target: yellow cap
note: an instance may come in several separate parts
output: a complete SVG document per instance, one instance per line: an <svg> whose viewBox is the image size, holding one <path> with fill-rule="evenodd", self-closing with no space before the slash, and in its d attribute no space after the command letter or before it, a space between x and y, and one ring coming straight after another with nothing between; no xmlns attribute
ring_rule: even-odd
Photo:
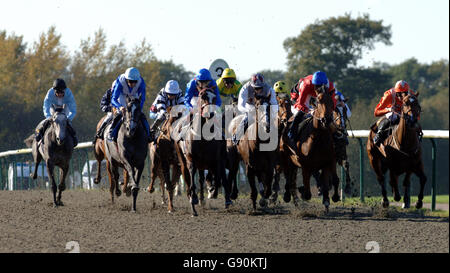
<svg viewBox="0 0 450 273"><path fill-rule="evenodd" d="M221 78L236 78L236 75L233 69L229 68L226 68L223 72L221 76Z"/></svg>
<svg viewBox="0 0 450 273"><path fill-rule="evenodd" d="M278 93L289 93L287 87L286 83L283 81L279 81L275 83L273 89L274 87L275 92Z"/></svg>

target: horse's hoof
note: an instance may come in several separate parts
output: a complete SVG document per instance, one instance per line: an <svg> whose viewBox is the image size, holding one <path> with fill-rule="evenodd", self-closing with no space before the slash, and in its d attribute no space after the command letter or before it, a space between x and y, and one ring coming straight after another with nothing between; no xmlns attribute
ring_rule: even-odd
<svg viewBox="0 0 450 273"><path fill-rule="evenodd" d="M344 192L346 195L350 195L352 190L350 184L349 183L345 186L344 191Z"/></svg>
<svg viewBox="0 0 450 273"><path fill-rule="evenodd" d="M197 212L195 212L190 216L193 217L197 217L198 216Z"/></svg>
<svg viewBox="0 0 450 273"><path fill-rule="evenodd" d="M307 193L304 189L302 193L301 191L301 196L303 200L307 201L311 199L312 195L311 192L308 191Z"/></svg>
<svg viewBox="0 0 450 273"><path fill-rule="evenodd" d="M231 195L230 193L230 197L232 200L236 200L238 196L238 191L232 191Z"/></svg>
<svg viewBox="0 0 450 273"><path fill-rule="evenodd" d="M398 194L394 194L394 201L398 202L399 201L401 200L401 196Z"/></svg>
<svg viewBox="0 0 450 273"><path fill-rule="evenodd" d="M195 195L191 197L190 203L193 205L197 205L199 202L199 201L198 197Z"/></svg>
<svg viewBox="0 0 450 273"><path fill-rule="evenodd" d="M171 214L175 211L173 209L169 209L168 212L170 214Z"/></svg>
<svg viewBox="0 0 450 273"><path fill-rule="evenodd" d="M53 206L55 208L59 207L58 206L58 204L54 203Z"/></svg>
<svg viewBox="0 0 450 273"><path fill-rule="evenodd" d="M122 192L119 190L116 191L116 195L117 197L121 196Z"/></svg>
<svg viewBox="0 0 450 273"><path fill-rule="evenodd" d="M286 203L289 203L291 200L291 196L290 192L286 191L284 194L283 199Z"/></svg>
<svg viewBox="0 0 450 273"><path fill-rule="evenodd" d="M137 211L133 209L129 212L135 214L136 212Z"/></svg>
<svg viewBox="0 0 450 273"><path fill-rule="evenodd" d="M383 208L388 208L389 206L389 201L382 201L382 204Z"/></svg>
<svg viewBox="0 0 450 273"><path fill-rule="evenodd" d="M225 208L227 208L228 209L233 203L230 199L229 201L225 201Z"/></svg>
<svg viewBox="0 0 450 273"><path fill-rule="evenodd" d="M261 198L259 202L259 204L262 208L266 208L268 203L266 199L265 198Z"/></svg>
<svg viewBox="0 0 450 273"><path fill-rule="evenodd" d="M332 201L335 203L339 201L340 201L340 199L339 195L333 195L332 197Z"/></svg>
<svg viewBox="0 0 450 273"><path fill-rule="evenodd" d="M423 202L421 201L417 201L415 205L416 209L421 209L423 206Z"/></svg>
<svg viewBox="0 0 450 273"><path fill-rule="evenodd" d="M131 187L127 187L124 189L123 190L125 193L127 197L131 196Z"/></svg>
<svg viewBox="0 0 450 273"><path fill-rule="evenodd" d="M94 180L94 184L99 184L100 183L100 179L96 178Z"/></svg>
<svg viewBox="0 0 450 273"><path fill-rule="evenodd" d="M404 203L403 202L402 207L403 209L407 209L410 208L410 203L408 202Z"/></svg>

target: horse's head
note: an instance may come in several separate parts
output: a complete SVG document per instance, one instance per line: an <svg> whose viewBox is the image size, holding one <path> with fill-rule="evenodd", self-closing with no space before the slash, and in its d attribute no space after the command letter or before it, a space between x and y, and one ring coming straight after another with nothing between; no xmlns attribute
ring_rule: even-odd
<svg viewBox="0 0 450 273"><path fill-rule="evenodd" d="M291 106L291 101L288 95L286 94L280 94L277 98L278 103L279 107L278 115L279 121L280 122L286 126L289 119L292 115Z"/></svg>
<svg viewBox="0 0 450 273"><path fill-rule="evenodd" d="M256 116L258 123L259 123L264 127L262 128L266 128L266 132L268 132L270 127L270 96L267 96L255 94L255 97L254 104L256 108ZM262 112L259 111L262 110Z"/></svg>
<svg viewBox="0 0 450 273"><path fill-rule="evenodd" d="M52 126L53 126L56 138L57 145L59 146L63 144L66 138L66 134L67 118L66 112L67 110L66 105L60 106L51 105L53 106L49 109L52 115Z"/></svg>
<svg viewBox="0 0 450 273"><path fill-rule="evenodd" d="M134 98L127 97L127 105L126 107L124 124L126 129L126 135L129 137L133 137L136 130L138 126L141 113L141 102L140 97Z"/></svg>
<svg viewBox="0 0 450 273"><path fill-rule="evenodd" d="M329 92L322 85L322 88L316 89L317 99L317 103L316 108L314 112L313 117L319 121L321 126L324 128L328 128L329 126L333 121L333 112L334 104L331 96Z"/></svg>
<svg viewBox="0 0 450 273"><path fill-rule="evenodd" d="M215 106L216 100L217 99L214 90L213 90L209 88L204 88L199 92L199 96L198 100L199 100L198 106L200 107L200 112L202 117L209 119L213 117L216 109L215 110L216 107L212 107L209 105L213 105Z"/></svg>
<svg viewBox="0 0 450 273"><path fill-rule="evenodd" d="M409 94L403 98L403 100L402 113L404 117L407 117L407 123L411 125L413 125L417 122L420 117L421 109L421 107L419 103L418 98L419 93L415 94L417 95Z"/></svg>

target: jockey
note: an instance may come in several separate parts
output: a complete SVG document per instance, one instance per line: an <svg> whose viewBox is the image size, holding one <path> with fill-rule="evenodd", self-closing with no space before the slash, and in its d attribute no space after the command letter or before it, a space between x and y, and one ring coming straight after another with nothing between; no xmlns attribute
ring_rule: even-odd
<svg viewBox="0 0 450 273"><path fill-rule="evenodd" d="M46 130L50 124L51 118L52 116L50 110L52 104L59 106L67 105L68 109L67 118L68 119L67 128L69 132L73 138L74 143L74 147L77 146L78 142L75 131L72 126L71 122L76 114L76 103L73 95L70 89L66 85L65 80L57 78L53 83L53 86L48 91L44 100L43 107L43 111L45 119L39 123L36 129L35 139L38 143L42 138Z"/></svg>
<svg viewBox="0 0 450 273"><path fill-rule="evenodd" d="M100 105L101 110L107 114L107 116L103 121L99 129L96 133L95 138L93 142L95 144L97 138L103 139L103 134L104 130L109 123L112 119L113 118L112 107L111 102L112 90L114 90L115 81L113 81L111 88L107 89L101 100Z"/></svg>
<svg viewBox="0 0 450 273"><path fill-rule="evenodd" d="M239 91L242 87L242 84L236 79L236 75L233 69L229 68L226 68L223 72L220 78L216 80L216 83L218 87L220 95L221 95L222 99L226 97L231 97L232 101L238 101L237 97L239 93Z"/></svg>
<svg viewBox="0 0 450 273"><path fill-rule="evenodd" d="M113 91L112 92L111 105L117 110L114 117L107 139L109 141L113 141L116 139L120 126L122 117L125 110L126 104L126 97L140 97L141 105L141 110L144 104L146 92L146 85L144 79L140 75L139 69L133 67L129 67L125 72L125 73L118 76L115 82ZM141 114L140 119L144 127L145 127L149 143L151 141L149 127L148 123L144 114Z"/></svg>
<svg viewBox="0 0 450 273"><path fill-rule="evenodd" d="M287 88L287 84L283 81L278 81L274 84L273 88L275 92L277 97L282 94L289 94L289 92Z"/></svg>
<svg viewBox="0 0 450 273"><path fill-rule="evenodd" d="M221 105L221 100L218 87L216 83L213 79L208 69L204 68L199 71L199 72L187 85L185 96L185 100L184 103L192 113L194 107L197 103L198 96L200 91L206 88L210 88L214 90L216 97L216 105L220 107Z"/></svg>
<svg viewBox="0 0 450 273"><path fill-rule="evenodd" d="M335 89L336 109L340 112L342 119L341 123L343 128L346 128L346 119L350 118L351 116L351 112L349 107L346 102L346 100L342 93L336 89Z"/></svg>
<svg viewBox="0 0 450 273"><path fill-rule="evenodd" d="M294 108L299 111L294 115L294 119L289 129L288 133L288 137L292 144L297 139L298 129L298 125L308 116L310 111L312 107L308 104L311 97L317 98L316 90L321 90L319 89L324 88L330 93L334 103L334 108L336 105L336 99L334 95L334 87L333 82L329 81L325 73L326 72L318 71L313 74L300 79L297 85L293 88L294 91L291 90L291 100L296 101Z"/></svg>
<svg viewBox="0 0 450 273"><path fill-rule="evenodd" d="M238 109L241 113L245 113L245 117L241 121L236 131L232 137L232 141L236 146L239 138L243 135L245 131L248 126L248 113L256 108L254 106L254 101L255 97L265 97L269 99L269 104L275 106L272 110L271 116L275 116L278 111L278 104L275 93L274 89L265 83L263 75L259 73L252 75L251 80L245 84L243 86L240 91L238 101Z"/></svg>
<svg viewBox="0 0 450 273"><path fill-rule="evenodd" d="M414 95L414 92L409 88L409 84L405 80L397 81L394 87L384 92L384 94L374 111L374 116L377 117L385 116L386 118L381 120L379 123L377 132L373 140L375 145L378 146L387 138L390 126L398 123L402 105L403 105L403 99L409 93Z"/></svg>
<svg viewBox="0 0 450 273"><path fill-rule="evenodd" d="M151 119L155 119L155 120L150 129L152 139L156 141L156 132L160 130L160 127L166 118L167 107L171 107L177 105L184 105L184 97L177 81L173 80L169 80L166 84L164 88L161 89L151 107L149 115Z"/></svg>

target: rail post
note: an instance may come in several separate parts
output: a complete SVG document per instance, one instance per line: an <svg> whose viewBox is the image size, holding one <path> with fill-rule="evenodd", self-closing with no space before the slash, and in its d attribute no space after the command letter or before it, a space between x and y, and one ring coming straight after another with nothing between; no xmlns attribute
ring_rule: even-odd
<svg viewBox="0 0 450 273"><path fill-rule="evenodd" d="M91 178L90 171L89 156L87 150L85 150L85 153L87 165L88 181L89 189L93 189L92 188ZM83 184L83 180L81 177L82 182Z"/></svg>
<svg viewBox="0 0 450 273"><path fill-rule="evenodd" d="M363 147L363 143L360 137L358 137L359 146L360 146L359 152L360 170L360 201L363 202L364 202L364 162Z"/></svg>
<svg viewBox="0 0 450 273"><path fill-rule="evenodd" d="M433 138L430 138L430 140L432 144L432 196L431 211L435 211L436 207L436 152L437 154L436 144Z"/></svg>

